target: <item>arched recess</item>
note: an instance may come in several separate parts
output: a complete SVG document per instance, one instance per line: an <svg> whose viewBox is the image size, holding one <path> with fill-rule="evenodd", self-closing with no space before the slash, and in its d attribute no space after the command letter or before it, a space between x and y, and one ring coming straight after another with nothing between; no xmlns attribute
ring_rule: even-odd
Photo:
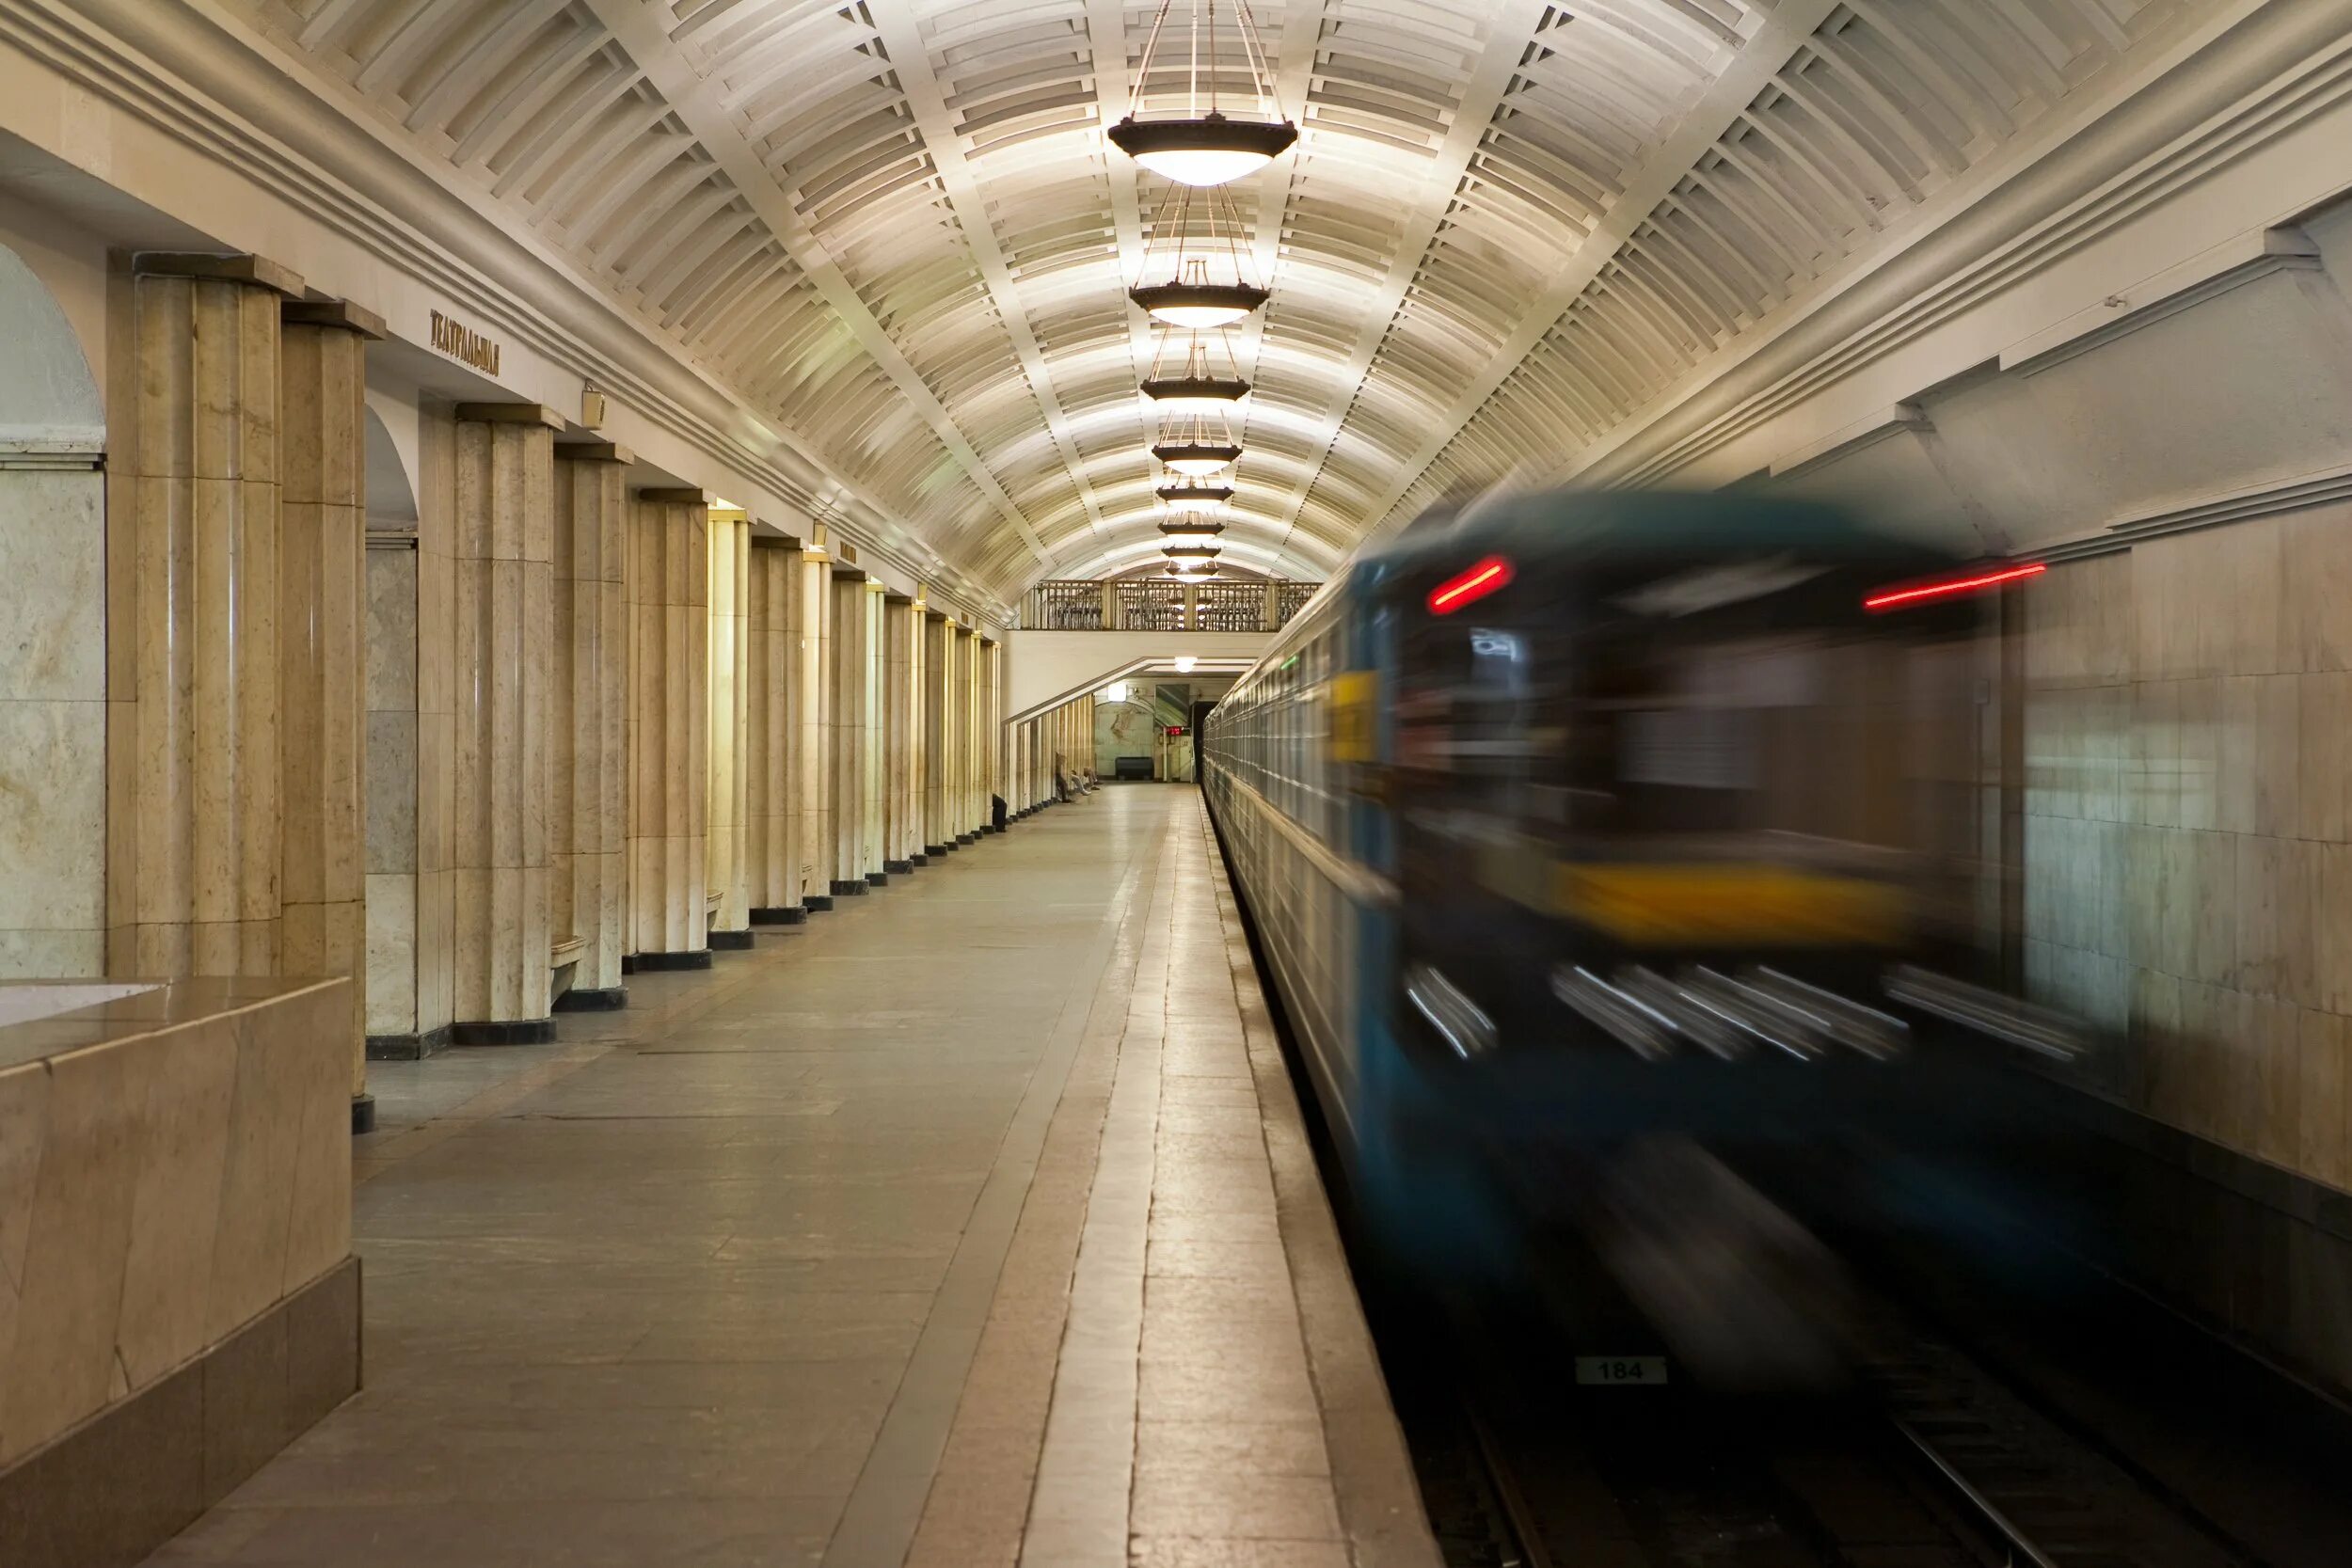
<svg viewBox="0 0 2352 1568"><path fill-rule="evenodd" d="M445 868L421 865L419 748L426 721L421 712L419 668L420 565L418 497L390 431L373 404L366 409L367 602L366 899L369 977L366 1027L371 1056L403 1057L422 1054L426 1045L419 1022L421 955L440 944L421 939L437 927L429 916L434 895L446 881Z"/></svg>
<svg viewBox="0 0 2352 1568"><path fill-rule="evenodd" d="M54 294L19 255L0 249L0 576L9 586L0 596L0 794L9 804L0 818L0 977L82 977L103 974L104 955L105 746L104 409L101 390L78 338Z"/></svg>

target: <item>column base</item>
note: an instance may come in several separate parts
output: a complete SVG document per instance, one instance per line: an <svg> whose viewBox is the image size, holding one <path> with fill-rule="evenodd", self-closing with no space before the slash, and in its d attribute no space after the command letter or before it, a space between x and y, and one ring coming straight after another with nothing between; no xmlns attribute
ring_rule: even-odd
<svg viewBox="0 0 2352 1568"><path fill-rule="evenodd" d="M755 908L747 912L752 926L775 925L793 925L805 923L807 911L801 906Z"/></svg>
<svg viewBox="0 0 2352 1568"><path fill-rule="evenodd" d="M912 867L921 867L928 864L932 858L931 853L918 852L910 855L908 863Z"/></svg>
<svg viewBox="0 0 2352 1568"><path fill-rule="evenodd" d="M755 946L754 934L749 928L739 930L713 930L707 934L710 948L715 951L749 951Z"/></svg>
<svg viewBox="0 0 2352 1568"><path fill-rule="evenodd" d="M623 958L623 974L656 972L700 970L711 968L711 953L706 949L681 952L662 952L642 953Z"/></svg>
<svg viewBox="0 0 2352 1568"><path fill-rule="evenodd" d="M506 1046L552 1042L556 1037L556 1026L552 1017L533 1020L459 1022L450 1025L450 1043L458 1046Z"/></svg>
<svg viewBox="0 0 2352 1568"><path fill-rule="evenodd" d="M868 889L863 880L836 879L831 882L832 895L835 897L864 895Z"/></svg>
<svg viewBox="0 0 2352 1568"><path fill-rule="evenodd" d="M358 1259L348 1257L198 1356L0 1472L0 1516L24 1549L8 1560L20 1565L140 1562L357 1390L360 1381L361 1299Z"/></svg>
<svg viewBox="0 0 2352 1568"><path fill-rule="evenodd" d="M376 1100L373 1095L363 1093L351 1098L351 1130L354 1136L374 1132L376 1124Z"/></svg>
<svg viewBox="0 0 2352 1568"><path fill-rule="evenodd" d="M889 875L909 875L913 870L916 860L885 860L884 872Z"/></svg>
<svg viewBox="0 0 2352 1568"><path fill-rule="evenodd" d="M887 885L889 872L885 871L869 871L866 876L866 882L872 887L882 887Z"/></svg>
<svg viewBox="0 0 2352 1568"><path fill-rule="evenodd" d="M627 988L617 987L592 989L572 988L556 998L551 1006L556 1012L618 1010L627 1006Z"/></svg>
<svg viewBox="0 0 2352 1568"><path fill-rule="evenodd" d="M828 911L834 908L831 895L806 895L803 899L803 904L806 911L813 912Z"/></svg>
<svg viewBox="0 0 2352 1568"><path fill-rule="evenodd" d="M445 1025L419 1034L372 1035L366 1037L365 1058L373 1061L407 1061L421 1060L446 1048L451 1042L450 1026Z"/></svg>
<svg viewBox="0 0 2352 1568"><path fill-rule="evenodd" d="M960 846L967 846L977 843L978 835L973 832L958 833L956 842Z"/></svg>
<svg viewBox="0 0 2352 1568"><path fill-rule="evenodd" d="M930 845L926 847L925 854L928 859L938 859L943 857L954 847L950 845Z"/></svg>

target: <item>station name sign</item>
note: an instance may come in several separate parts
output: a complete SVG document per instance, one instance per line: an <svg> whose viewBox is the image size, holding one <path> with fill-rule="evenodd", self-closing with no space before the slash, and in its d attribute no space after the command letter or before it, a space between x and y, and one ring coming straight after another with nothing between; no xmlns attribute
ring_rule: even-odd
<svg viewBox="0 0 2352 1568"><path fill-rule="evenodd" d="M501 352L500 344L435 309L431 314L431 341L433 347L488 375L495 376L499 373Z"/></svg>

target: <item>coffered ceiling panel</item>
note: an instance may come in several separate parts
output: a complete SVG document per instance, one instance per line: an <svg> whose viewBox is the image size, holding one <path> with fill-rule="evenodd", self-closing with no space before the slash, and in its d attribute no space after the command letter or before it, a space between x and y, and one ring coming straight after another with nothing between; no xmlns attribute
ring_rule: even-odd
<svg viewBox="0 0 2352 1568"><path fill-rule="evenodd" d="M1181 75L1156 70L1139 102L1136 75L1157 0L230 0L319 74L321 90L478 186L528 230L945 556L1009 597L1034 578L1105 571L1154 531L1150 413L1136 386L1153 351L1144 317L1124 296L1167 211L1166 185L1106 145L1104 130L1132 108L1172 107ZM1511 474L1560 468L1810 285L1854 262L1919 206L2217 0L1255 0L1268 72L1302 139L1261 175L1227 188L1271 301L1230 341L1253 383L1228 538L1291 576L1321 575L1383 520ZM1249 82L1230 49L1216 70L1219 91L1246 97Z"/></svg>

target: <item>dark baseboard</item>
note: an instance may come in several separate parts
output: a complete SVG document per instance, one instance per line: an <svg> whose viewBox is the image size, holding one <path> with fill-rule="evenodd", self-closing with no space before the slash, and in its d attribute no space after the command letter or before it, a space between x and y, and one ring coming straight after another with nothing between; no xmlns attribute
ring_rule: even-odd
<svg viewBox="0 0 2352 1568"><path fill-rule="evenodd" d="M919 868L929 863L931 858L930 854L923 852L917 852L910 855L908 862L910 867Z"/></svg>
<svg viewBox="0 0 2352 1568"><path fill-rule="evenodd" d="M872 887L882 887L887 885L888 879L888 871L869 871L866 877L866 883Z"/></svg>
<svg viewBox="0 0 2352 1568"><path fill-rule="evenodd" d="M458 1022L450 1026L451 1044L457 1046L507 1046L552 1042L556 1037L556 1026L552 1018L532 1020Z"/></svg>
<svg viewBox="0 0 2352 1568"><path fill-rule="evenodd" d="M711 930L707 938L710 948L715 951L749 951L755 946L754 934L749 928L739 930Z"/></svg>
<svg viewBox="0 0 2352 1568"><path fill-rule="evenodd" d="M753 926L779 926L805 923L807 911L800 906L755 908L749 911L749 918Z"/></svg>
<svg viewBox="0 0 2352 1568"><path fill-rule="evenodd" d="M804 895L803 903L806 911L814 912L829 911L833 907L833 900L830 895Z"/></svg>
<svg viewBox="0 0 2352 1568"><path fill-rule="evenodd" d="M649 952L633 955L624 959L625 973L638 973L702 970L710 968L712 961L710 952L707 949L682 952Z"/></svg>
<svg viewBox="0 0 2352 1568"><path fill-rule="evenodd" d="M912 860L887 859L884 865L884 872L889 875L907 875L912 873L915 862Z"/></svg>
<svg viewBox="0 0 2352 1568"><path fill-rule="evenodd" d="M977 843L978 835L975 832L964 832L957 835L957 843L961 846L967 846Z"/></svg>
<svg viewBox="0 0 2352 1568"><path fill-rule="evenodd" d="M365 1052L366 1059L375 1061L412 1061L424 1059L445 1049L452 1043L450 1026L444 1025L420 1034L371 1035L366 1037Z"/></svg>
<svg viewBox="0 0 2352 1568"><path fill-rule="evenodd" d="M927 845L923 855L927 860L944 857L948 851L948 846L937 845Z"/></svg>
<svg viewBox="0 0 2352 1568"><path fill-rule="evenodd" d="M868 890L865 880L835 879L831 882L832 895L835 897L861 895Z"/></svg>
<svg viewBox="0 0 2352 1568"><path fill-rule="evenodd" d="M376 1122L376 1101L373 1095L363 1093L353 1097L351 1102L351 1131L354 1136L374 1132Z"/></svg>
<svg viewBox="0 0 2352 1568"><path fill-rule="evenodd" d="M573 988L555 998L552 1006L556 1012L617 1010L627 1007L627 987L592 989Z"/></svg>
<svg viewBox="0 0 2352 1568"><path fill-rule="evenodd" d="M0 1472L0 1534L9 1568L67 1568L137 1563L251 1476L267 1461L358 1389L360 1379L360 1281L358 1259L350 1257L194 1360Z"/></svg>

